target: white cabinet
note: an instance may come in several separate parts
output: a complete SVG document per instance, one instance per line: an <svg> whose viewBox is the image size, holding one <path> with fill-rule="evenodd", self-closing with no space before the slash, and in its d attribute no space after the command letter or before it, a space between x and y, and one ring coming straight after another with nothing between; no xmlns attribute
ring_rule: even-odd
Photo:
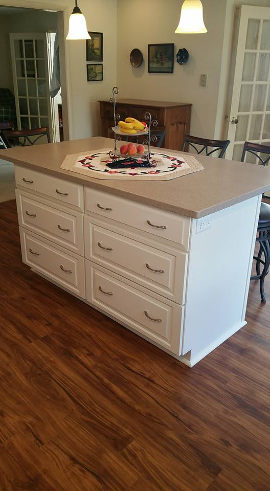
<svg viewBox="0 0 270 491"><path fill-rule="evenodd" d="M113 275L103 268L99 267L86 259L86 299L93 305L117 319L122 323L144 337L151 340L156 344L169 350L173 353L178 354L180 340L182 307L172 302L159 300L135 288L131 284L123 283L120 276Z"/></svg>
<svg viewBox="0 0 270 491"><path fill-rule="evenodd" d="M185 363L192 366L244 325L249 282L260 203L260 197L252 198L200 219L192 219L127 199L81 184L69 181L60 175L55 177L17 165L15 173L17 188L16 192L23 261L35 271L82 299L141 336L150 341Z"/></svg>
<svg viewBox="0 0 270 491"><path fill-rule="evenodd" d="M84 258L66 251L52 243L21 228L20 230L22 253L22 257L24 262L35 270L46 276L54 282L69 290L80 297L85 298L85 283L84 262Z"/></svg>

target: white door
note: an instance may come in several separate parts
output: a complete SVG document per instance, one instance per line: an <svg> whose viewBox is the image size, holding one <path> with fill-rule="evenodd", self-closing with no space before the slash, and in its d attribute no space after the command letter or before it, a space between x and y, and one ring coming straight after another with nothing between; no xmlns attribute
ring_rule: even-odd
<svg viewBox="0 0 270 491"><path fill-rule="evenodd" d="M233 81L232 96L228 130L228 138L231 142L226 155L228 159L241 160L241 156L244 142L248 141L270 145L270 8L266 7L242 6L240 10L240 17L238 38L236 52L236 56L235 71ZM247 154L247 162L258 164L258 159L251 154Z"/></svg>
<svg viewBox="0 0 270 491"><path fill-rule="evenodd" d="M48 56L50 53L50 49L48 41L48 34L44 33L11 33L10 38L11 54L13 74L14 93L15 97L18 129L32 129L42 127L48 127L50 135L51 141L56 141L57 139L53 130L53 123L55 123L55 110L54 106L51 102L49 85L50 71L49 73L50 61Z"/></svg>

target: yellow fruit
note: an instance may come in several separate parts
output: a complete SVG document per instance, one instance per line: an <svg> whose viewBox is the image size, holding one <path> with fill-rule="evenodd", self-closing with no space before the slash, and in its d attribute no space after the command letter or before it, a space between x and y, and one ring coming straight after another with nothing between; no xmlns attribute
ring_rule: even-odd
<svg viewBox="0 0 270 491"><path fill-rule="evenodd" d="M128 124L133 124L134 129L136 129L138 131L143 131L145 129L143 124L138 120L134 118L129 117L125 119L125 122Z"/></svg>
<svg viewBox="0 0 270 491"><path fill-rule="evenodd" d="M134 125L131 123L127 123L123 121L119 121L119 123L118 124L121 129L123 128L128 129L134 129Z"/></svg>
<svg viewBox="0 0 270 491"><path fill-rule="evenodd" d="M121 128L121 132L128 134L136 134L137 132L137 130L133 129L122 128L121 126L120 130Z"/></svg>
<svg viewBox="0 0 270 491"><path fill-rule="evenodd" d="M140 122L136 120L136 121L133 122L133 127L138 131L143 131L145 129L143 124Z"/></svg>

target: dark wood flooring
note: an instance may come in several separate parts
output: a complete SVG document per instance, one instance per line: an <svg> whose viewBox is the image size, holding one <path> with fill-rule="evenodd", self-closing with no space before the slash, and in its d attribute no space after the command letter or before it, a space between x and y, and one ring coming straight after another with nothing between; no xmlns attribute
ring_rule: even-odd
<svg viewBox="0 0 270 491"><path fill-rule="evenodd" d="M187 368L163 352L33 273L21 262L15 201L0 204L0 450L0 490L62 490L75 491L107 489L112 490L217 490L270 490L270 283L267 277L266 288L269 299L267 305L261 305L257 283L251 284L248 306L248 325L208 356L192 369Z"/></svg>

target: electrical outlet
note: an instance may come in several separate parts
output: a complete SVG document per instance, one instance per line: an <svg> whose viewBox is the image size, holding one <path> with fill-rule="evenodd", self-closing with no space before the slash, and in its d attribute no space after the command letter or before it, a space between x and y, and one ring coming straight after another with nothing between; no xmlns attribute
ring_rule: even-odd
<svg viewBox="0 0 270 491"><path fill-rule="evenodd" d="M203 232L211 227L211 221L209 217L207 216L196 220L196 232L197 234Z"/></svg>
<svg viewBox="0 0 270 491"><path fill-rule="evenodd" d="M200 86L202 87L206 87L207 83L207 75L205 74L201 74L200 77Z"/></svg>

